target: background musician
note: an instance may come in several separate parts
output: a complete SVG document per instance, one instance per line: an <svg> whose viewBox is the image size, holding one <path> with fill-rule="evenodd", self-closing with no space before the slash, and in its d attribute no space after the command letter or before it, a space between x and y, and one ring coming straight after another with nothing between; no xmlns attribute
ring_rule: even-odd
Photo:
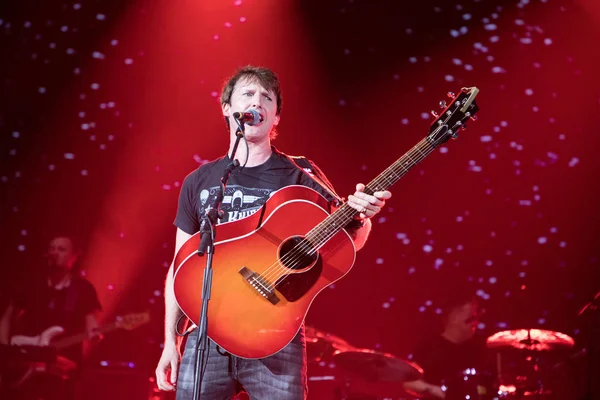
<svg viewBox="0 0 600 400"><path fill-rule="evenodd" d="M467 291L461 291L446 296L446 301L442 309L442 331L434 336L426 338L415 350L413 360L424 369L424 379L404 383L406 390L420 397L444 399L446 394L442 387L444 382L450 382L461 374L467 368L482 368L486 366L485 338L481 339L475 335L479 319L480 311L476 298Z"/></svg>
<svg viewBox="0 0 600 400"><path fill-rule="evenodd" d="M58 337L82 333L86 333L89 340L81 341L63 349L57 350L60 360L65 364L76 366L81 364L85 346L89 346L91 340L98 340L99 336L97 333L98 323L96 315L101 309L95 288L76 271L76 263L79 257L79 252L72 238L63 235L55 237L49 242L44 270L16 288L7 301L0 321L0 343L5 344L15 343L15 334L26 338L25 344L32 345L40 343L31 340L49 328L57 326L64 330ZM73 396L73 379L68 379L69 382L58 382L54 377L43 374L26 379L18 388L9 389L6 378L3 391L11 390L11 398L38 399L69 398Z"/></svg>

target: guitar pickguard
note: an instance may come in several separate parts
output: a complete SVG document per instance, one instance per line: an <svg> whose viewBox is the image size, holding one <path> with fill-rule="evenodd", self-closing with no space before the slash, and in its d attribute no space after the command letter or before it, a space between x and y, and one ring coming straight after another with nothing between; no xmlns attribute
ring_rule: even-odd
<svg viewBox="0 0 600 400"><path fill-rule="evenodd" d="M298 273L289 274L279 279L275 285L277 290L290 302L296 301L306 294L311 287L315 284L322 272L322 262L320 258L318 258L314 265L306 271Z"/></svg>

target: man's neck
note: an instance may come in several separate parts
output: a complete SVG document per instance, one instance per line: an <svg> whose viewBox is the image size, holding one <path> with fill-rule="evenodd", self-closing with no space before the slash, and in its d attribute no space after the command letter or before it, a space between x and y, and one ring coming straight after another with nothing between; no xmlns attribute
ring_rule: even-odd
<svg viewBox="0 0 600 400"><path fill-rule="evenodd" d="M71 281L71 273L68 271L58 271L48 275L48 285L53 288L60 289L64 288L69 286Z"/></svg>
<svg viewBox="0 0 600 400"><path fill-rule="evenodd" d="M246 146L241 140L236 151L234 158L238 159L241 165L244 165L245 161L247 167L254 167L262 164L267 161L273 152L269 140L260 143L248 142L249 156L247 162L246 161L246 155L247 151ZM231 144L227 154L231 157L234 143Z"/></svg>

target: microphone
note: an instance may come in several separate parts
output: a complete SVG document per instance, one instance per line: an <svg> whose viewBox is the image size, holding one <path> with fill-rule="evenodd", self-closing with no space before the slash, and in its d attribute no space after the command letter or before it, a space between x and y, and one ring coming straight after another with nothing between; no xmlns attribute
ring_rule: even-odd
<svg viewBox="0 0 600 400"><path fill-rule="evenodd" d="M249 125L255 125L263 121L263 120L258 112L254 109L250 109L244 112L237 112L233 113L233 117L242 123L245 123Z"/></svg>

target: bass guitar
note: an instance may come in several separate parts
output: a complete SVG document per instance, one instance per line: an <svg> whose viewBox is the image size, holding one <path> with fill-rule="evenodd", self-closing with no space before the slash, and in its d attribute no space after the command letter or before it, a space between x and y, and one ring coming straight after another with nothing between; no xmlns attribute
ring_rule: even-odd
<svg viewBox="0 0 600 400"><path fill-rule="evenodd" d="M55 338L64 332L64 328L60 326L53 326L46 329L38 335L34 336L16 335L12 336L10 340L10 344L16 346L50 346L57 350L63 349L82 342L88 339L87 333L81 333L72 335L55 340ZM111 323L103 325L97 329L97 334L103 334L119 329L131 330L149 321L149 312L142 313L134 313L118 317Z"/></svg>

